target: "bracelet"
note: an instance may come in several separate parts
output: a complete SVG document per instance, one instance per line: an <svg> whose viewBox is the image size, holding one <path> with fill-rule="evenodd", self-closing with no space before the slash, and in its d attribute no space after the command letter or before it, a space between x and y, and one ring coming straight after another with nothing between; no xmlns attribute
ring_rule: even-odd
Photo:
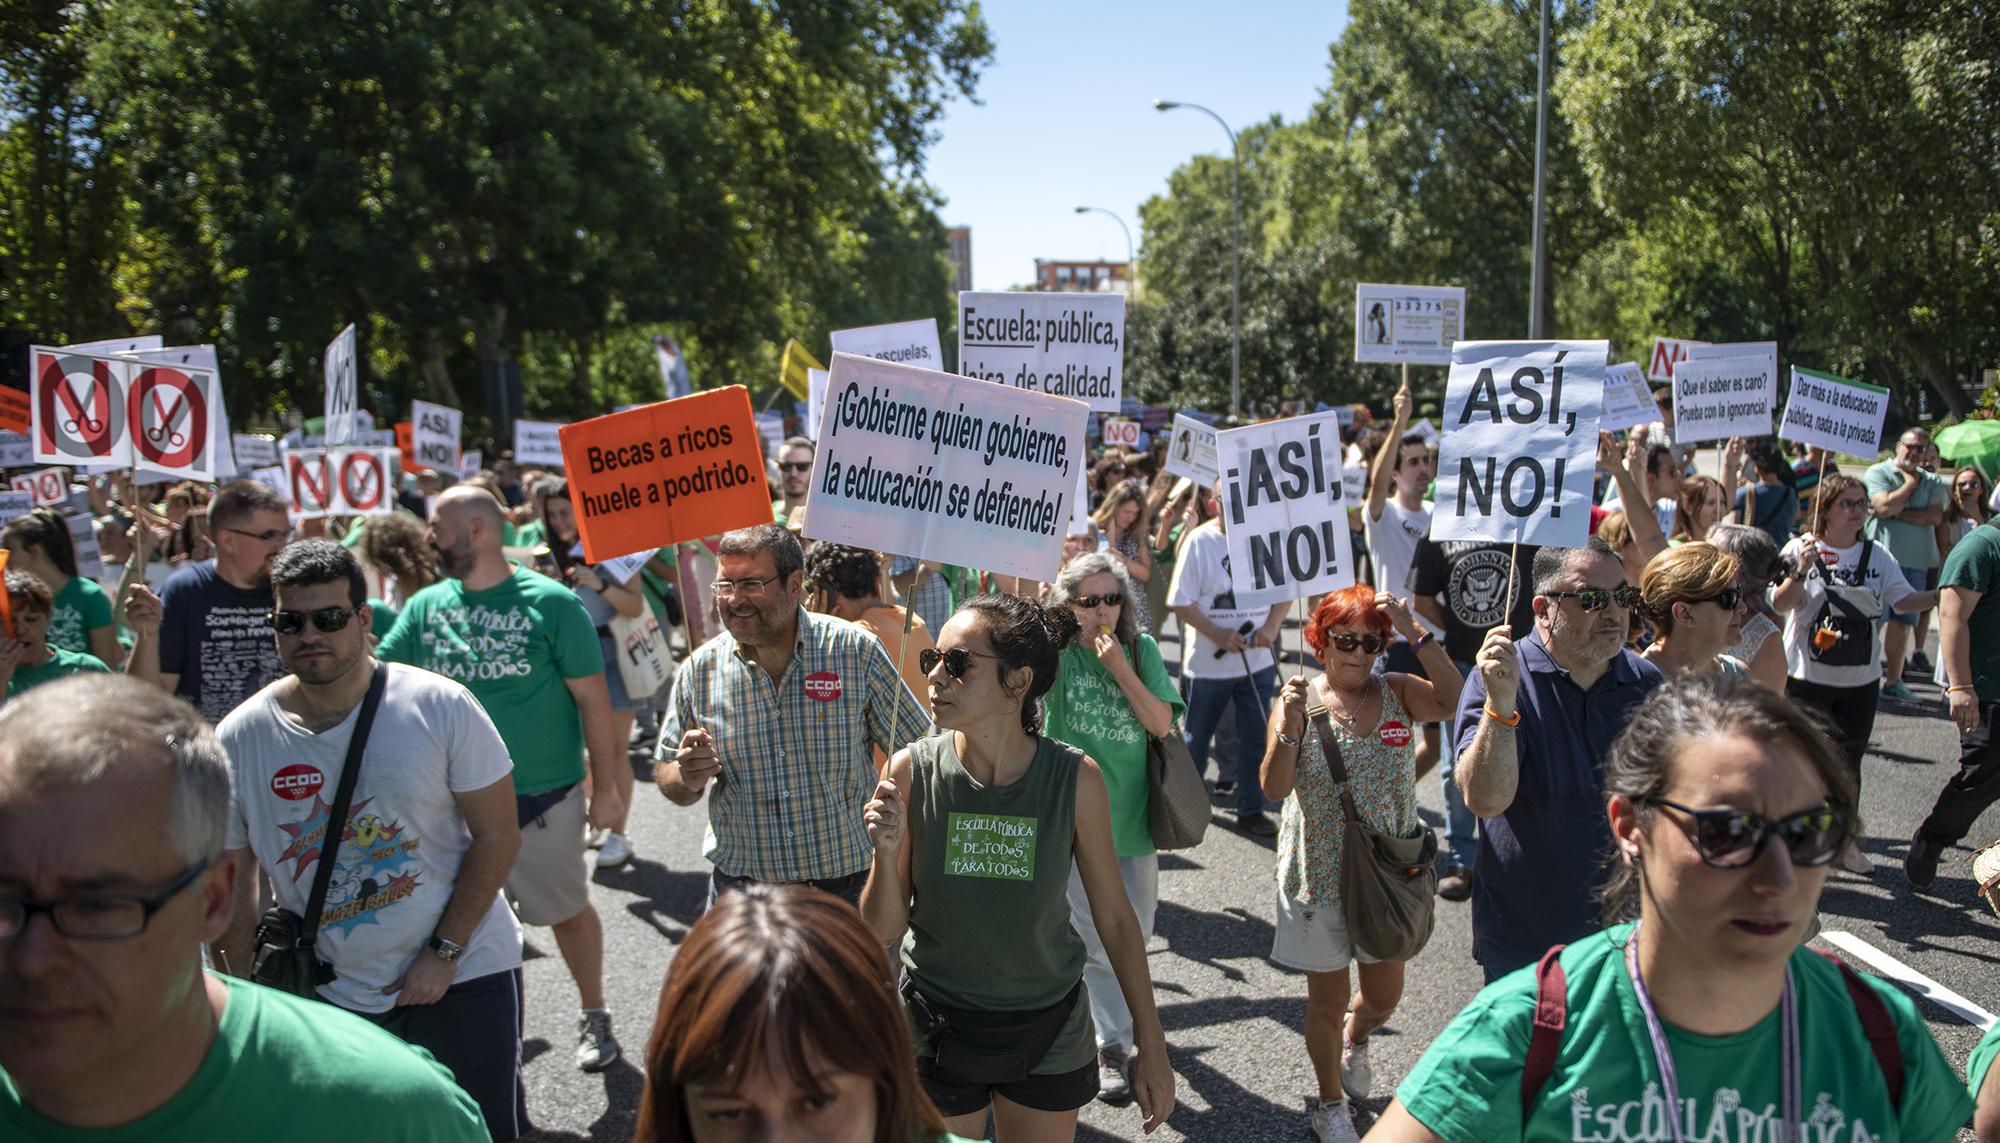
<svg viewBox="0 0 2000 1143"><path fill-rule="evenodd" d="M1294 748L1301 746L1303 739L1303 730L1298 737L1287 737L1281 726L1276 733L1277 742L1287 747Z"/></svg>
<svg viewBox="0 0 2000 1143"><path fill-rule="evenodd" d="M1436 642L1436 638L1434 633L1426 629L1419 639L1411 644L1412 652L1420 652L1426 646Z"/></svg>
<svg viewBox="0 0 2000 1143"><path fill-rule="evenodd" d="M1960 691L1976 691L1976 684L1953 684L1947 685L1944 689L1944 693L1948 695Z"/></svg>
<svg viewBox="0 0 2000 1143"><path fill-rule="evenodd" d="M1483 710L1484 715L1505 726L1511 728L1518 727L1521 721L1521 715L1518 711L1511 716L1503 716L1493 710L1490 706L1485 706Z"/></svg>

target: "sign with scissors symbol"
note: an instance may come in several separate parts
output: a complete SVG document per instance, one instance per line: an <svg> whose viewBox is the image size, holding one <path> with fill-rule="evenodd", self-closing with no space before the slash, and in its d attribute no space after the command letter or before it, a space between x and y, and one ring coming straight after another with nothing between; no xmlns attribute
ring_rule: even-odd
<svg viewBox="0 0 2000 1143"><path fill-rule="evenodd" d="M204 480L214 478L210 406L215 397L215 374L197 369L157 365L143 367L135 374L129 394L130 420L135 429L134 444L140 465Z"/></svg>
<svg viewBox="0 0 2000 1143"><path fill-rule="evenodd" d="M31 351L31 406L37 463L61 464L92 463L123 463L129 460L128 428L125 419L127 387L133 367L118 359L70 352L61 348L35 347Z"/></svg>

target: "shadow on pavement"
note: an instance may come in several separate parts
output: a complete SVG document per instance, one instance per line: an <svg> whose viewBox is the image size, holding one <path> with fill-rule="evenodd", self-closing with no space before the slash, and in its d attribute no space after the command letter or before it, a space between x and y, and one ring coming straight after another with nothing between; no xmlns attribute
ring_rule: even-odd
<svg viewBox="0 0 2000 1143"><path fill-rule="evenodd" d="M657 931L670 942L677 943L705 909L709 875L705 872L671 870L658 862L636 857L621 868L596 871L593 879L604 887L635 896L625 905L628 912Z"/></svg>
<svg viewBox="0 0 2000 1143"><path fill-rule="evenodd" d="M644 1075L628 1056L623 1056L597 1077L604 1082L607 1099L607 1111L589 1126L587 1134L565 1131L533 1130L521 1136L522 1140L574 1141L587 1140L597 1143L627 1143L632 1139L636 1113L645 1082Z"/></svg>
<svg viewBox="0 0 2000 1143"><path fill-rule="evenodd" d="M1164 899L1159 903L1155 931L1166 939L1173 955L1213 968L1229 980L1240 983L1246 979L1241 969L1222 962L1250 957L1263 959L1270 952L1274 931L1271 924L1234 906L1218 913L1200 912Z"/></svg>

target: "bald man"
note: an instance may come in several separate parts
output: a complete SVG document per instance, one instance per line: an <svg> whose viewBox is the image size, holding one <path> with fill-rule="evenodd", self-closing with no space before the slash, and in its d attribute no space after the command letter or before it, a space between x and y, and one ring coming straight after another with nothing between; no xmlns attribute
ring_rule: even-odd
<svg viewBox="0 0 2000 1143"><path fill-rule="evenodd" d="M589 901L585 827L608 828L621 816L614 767L629 766L623 742L616 741L597 630L579 599L562 583L509 562L502 553L503 515L498 501L484 489L460 485L438 497L427 536L446 578L413 596L378 649L380 659L422 667L464 684L485 708L512 757L522 848L505 886L523 923L550 926L580 994L577 1066L591 1073L609 1067L619 1056L602 991L603 934L599 917ZM586 807L585 776L592 788Z"/></svg>

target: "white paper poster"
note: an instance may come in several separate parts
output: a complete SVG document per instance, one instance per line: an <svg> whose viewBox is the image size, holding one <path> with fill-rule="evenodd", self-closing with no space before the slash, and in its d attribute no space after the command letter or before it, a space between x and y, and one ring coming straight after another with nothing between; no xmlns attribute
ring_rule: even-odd
<svg viewBox="0 0 2000 1143"><path fill-rule="evenodd" d="M359 429L355 416L358 404L357 328L351 323L327 345L323 356L325 439L330 446L351 442Z"/></svg>
<svg viewBox="0 0 2000 1143"><path fill-rule="evenodd" d="M1674 412L1674 442L1687 445L1738 437L1757 437L1771 434L1777 399L1775 343L1764 343L1770 352L1760 352L1761 346L1703 346L1692 349L1688 358L1677 365L1672 385ZM1738 349L1736 355L1703 356L1722 349Z"/></svg>
<svg viewBox="0 0 2000 1143"><path fill-rule="evenodd" d="M1072 513L1078 471L1087 464L1085 428L1089 409L1083 402L845 354L833 355L827 408L813 468L806 536L946 563L961 562L976 554L981 568L1047 582L1055 577Z"/></svg>
<svg viewBox="0 0 2000 1143"><path fill-rule="evenodd" d="M1569 547L1581 546L1588 538L1608 341L1461 342L1456 347L1445 396L1436 499L1431 535L1436 540L1474 540Z"/></svg>
<svg viewBox="0 0 2000 1143"><path fill-rule="evenodd" d="M483 466L483 450L464 450L462 454L458 474L460 479L470 479L478 475Z"/></svg>
<svg viewBox="0 0 2000 1143"><path fill-rule="evenodd" d="M1645 371L1648 379L1657 382L1672 381L1676 364L1687 358L1692 348L1709 344L1699 340L1655 337L1648 365Z"/></svg>
<svg viewBox="0 0 2000 1143"><path fill-rule="evenodd" d="M25 467L33 464L33 451L29 437L23 434L0 429L0 469Z"/></svg>
<svg viewBox="0 0 2000 1143"><path fill-rule="evenodd" d="M1227 517L1227 551L1237 606L1251 609L1353 585L1352 543L1345 511L1351 505L1344 479L1339 421L1331 411L1220 431L1216 441L1224 488L1222 509Z"/></svg>
<svg viewBox="0 0 2000 1143"><path fill-rule="evenodd" d="M1120 412L1125 301L1124 295L1041 292L960 293L959 372L965 376L1004 384L1021 389L1086 401L1093 412Z"/></svg>
<svg viewBox="0 0 2000 1143"><path fill-rule="evenodd" d="M514 460L519 465L529 465L560 470L563 465L559 435L563 423L516 420L514 428Z"/></svg>
<svg viewBox="0 0 2000 1143"><path fill-rule="evenodd" d="M1789 397L1777 435L1783 439L1856 457L1873 458L1880 452L1882 430L1889 397L1889 390L1820 371L1793 366Z"/></svg>
<svg viewBox="0 0 2000 1143"><path fill-rule="evenodd" d="M1614 432L1662 420L1660 410L1652 395L1650 384L1637 364L1631 361L1608 365L1605 376L1603 414L1599 426L1601 431Z"/></svg>
<svg viewBox="0 0 2000 1143"><path fill-rule="evenodd" d="M254 469L272 466L278 463L278 448L276 440L268 436L248 434L234 434L232 438L236 458L239 465L246 469Z"/></svg>
<svg viewBox="0 0 2000 1143"><path fill-rule="evenodd" d="M935 317L918 320L883 324L833 331L830 335L831 351L837 353L848 353L942 372L943 365L938 326Z"/></svg>
<svg viewBox="0 0 2000 1143"><path fill-rule="evenodd" d="M35 507L32 495L27 492L9 490L0 492L0 524L29 512Z"/></svg>
<svg viewBox="0 0 2000 1143"><path fill-rule="evenodd" d="M459 455L463 415L460 410L424 401L413 401L411 412L412 457L416 466L446 473L459 472Z"/></svg>
<svg viewBox="0 0 2000 1143"><path fill-rule="evenodd" d="M820 426L824 410L826 388L829 377L828 371L808 367L808 409L806 429L808 435L817 441L820 431Z"/></svg>
<svg viewBox="0 0 2000 1143"><path fill-rule="evenodd" d="M289 451L284 454L284 494L288 496L293 518L356 515L392 511L395 507L396 481L402 459L399 449L391 448L338 448Z"/></svg>
<svg viewBox="0 0 2000 1143"><path fill-rule="evenodd" d="M10 479L10 486L15 492L28 495L32 507L57 506L65 504L68 498L71 474L69 468L53 467L15 475Z"/></svg>
<svg viewBox="0 0 2000 1143"><path fill-rule="evenodd" d="M1105 419L1102 426L1102 442L1107 447L1117 447L1137 450L1141 428L1138 421L1115 419Z"/></svg>
<svg viewBox="0 0 2000 1143"><path fill-rule="evenodd" d="M1453 344L1464 336L1465 288L1361 283L1356 286L1355 362L1451 365Z"/></svg>
<svg viewBox="0 0 2000 1143"><path fill-rule="evenodd" d="M1217 429L1185 414L1175 414L1164 470L1167 474L1186 477L1203 489L1212 488L1220 474L1216 451Z"/></svg>
<svg viewBox="0 0 2000 1143"><path fill-rule="evenodd" d="M214 480L217 474L217 426L221 389L213 370L81 354L45 347L31 347L30 401L35 462L113 468L144 467L171 479Z"/></svg>

